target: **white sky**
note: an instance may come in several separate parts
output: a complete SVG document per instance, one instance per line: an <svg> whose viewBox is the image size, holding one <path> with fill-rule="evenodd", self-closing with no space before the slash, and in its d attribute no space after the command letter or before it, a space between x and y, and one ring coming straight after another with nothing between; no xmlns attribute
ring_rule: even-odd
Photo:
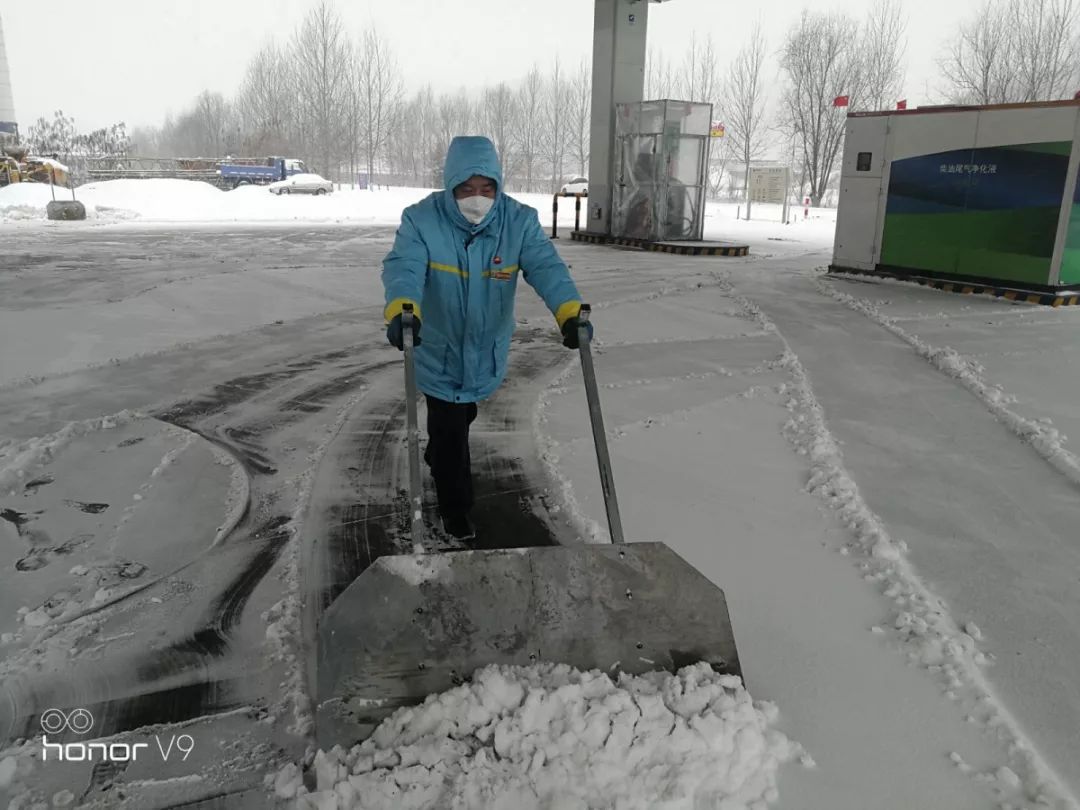
<svg viewBox="0 0 1080 810"><path fill-rule="evenodd" d="M45 13L36 3L6 0L0 4L17 116L23 131L39 117L63 109L82 131L124 120L129 126L161 122L167 112L180 113L203 88L231 95L239 85L250 57L270 39L289 36L316 0L51 0ZM337 6L351 33L374 22L392 43L410 89L429 82L438 90L477 86L522 76L534 62L548 63L557 55L574 64L590 54L593 5L589 0L461 0L340 0ZM734 54L759 14L774 49L804 6L814 10L842 9L861 15L870 0L759 0L755 2L725 2L721 0L677 0L650 7L650 43L672 55L693 30ZM980 4L980 0L903 0L908 20L908 78L905 94L912 105L925 102L936 85L935 55L958 22Z"/></svg>

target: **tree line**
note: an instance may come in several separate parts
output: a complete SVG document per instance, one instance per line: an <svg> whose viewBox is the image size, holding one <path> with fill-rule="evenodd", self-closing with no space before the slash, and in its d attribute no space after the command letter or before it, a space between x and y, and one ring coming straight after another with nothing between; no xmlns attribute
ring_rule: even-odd
<svg viewBox="0 0 1080 810"><path fill-rule="evenodd" d="M311 169L346 183L362 172L377 181L438 188L446 147L454 134L477 133L491 136L502 156L508 190L553 192L571 176L588 174L591 81L589 62L535 64L523 78L455 92L437 92L429 85L407 90L391 42L374 28L351 37L331 0L322 0L285 39L268 43L249 62L242 84L232 98L205 90L187 109L158 126L138 127L128 133L122 124L82 136L62 113L31 126L28 139L35 151L64 154L135 154L146 157L245 157L275 155L303 158ZM710 34L692 36L684 51L673 55L650 49L645 69L645 97L683 99L714 104L714 119L725 123L725 137L713 139L708 181L712 197L745 194L745 175L730 170L770 155L794 168L795 193L819 204L836 182L847 111L895 108L905 84L906 26L901 0L878 0L860 17L844 12L803 11L778 43L769 44L760 23L746 32L739 50L722 55ZM1080 78L1080 0L986 0L941 43L938 58L940 86L928 90L931 102L988 104L1072 97Z"/></svg>

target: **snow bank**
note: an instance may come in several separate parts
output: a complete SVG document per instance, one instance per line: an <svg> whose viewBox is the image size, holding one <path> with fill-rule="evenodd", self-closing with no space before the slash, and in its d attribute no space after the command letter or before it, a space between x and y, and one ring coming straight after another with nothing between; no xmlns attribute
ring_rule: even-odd
<svg viewBox="0 0 1080 810"><path fill-rule="evenodd" d="M139 222L158 223L281 223L296 222L398 224L402 210L431 193L432 189L397 187L363 190L343 186L330 195L271 195L265 186L244 186L229 192L199 180L163 179L129 179L94 182L77 187L74 194L86 206L88 220L99 223ZM754 221L739 220L740 205L708 202L706 212L706 238L822 244L830 243L835 228L836 212L830 209L812 209L807 220L799 210L789 226L778 223L780 208L754 207ZM0 188L0 221L46 221L46 204L53 198L48 184L22 183ZM511 193L513 198L537 209L542 225L550 228L552 195L543 193ZM571 230L574 222L574 206L562 198L559 210L559 229ZM57 186L57 199L71 199L71 191Z"/></svg>
<svg viewBox="0 0 1080 810"><path fill-rule="evenodd" d="M118 180L98 182L80 186L75 194L86 205L89 216L106 219L187 219L200 214L209 218L217 218L225 192L207 183L176 179L158 179L154 180Z"/></svg>
<svg viewBox="0 0 1080 810"><path fill-rule="evenodd" d="M75 195L87 207L87 219L95 222L198 223L278 223L301 222L332 223L353 222L396 225L404 208L419 201L432 192L429 188L395 188L372 190L355 190L343 186L330 195L272 195L265 186L244 186L227 192L205 182L177 179L124 179L89 183L76 188ZM34 183L23 183L0 188L0 221L27 220L46 221L46 205L53 197L48 185ZM550 196L542 194L514 194L514 198L538 209L542 223L550 225ZM560 209L560 226L569 227L573 222L573 209ZM57 198L69 199L72 191L57 187Z"/></svg>
<svg viewBox="0 0 1080 810"><path fill-rule="evenodd" d="M46 220L46 206L54 199L53 191L57 199L71 199L71 190L61 187L52 187L46 184L36 183L15 183L0 188L0 221L39 220Z"/></svg>
<svg viewBox="0 0 1080 810"><path fill-rule="evenodd" d="M181 223L242 222L355 222L397 224L403 209L427 195L431 190L400 188L372 191L343 188L330 195L273 195L263 186L246 186L227 192L204 182L176 179L126 179L90 183L78 187L74 194L86 206L88 219L97 222L174 222ZM23 183L0 188L0 220L46 220L46 205L52 198L50 187L43 184ZM57 198L70 198L71 190L56 188Z"/></svg>
<svg viewBox="0 0 1080 810"><path fill-rule="evenodd" d="M420 706L401 709L383 723L370 739L346 752L340 747L315 755L316 793L307 793L294 763L266 779L280 798L296 798L297 808L344 810L419 810L423 808L478 808L525 810L556 807L576 810L595 807L651 810L707 807L760 808L778 799L776 772L780 764L800 756L811 765L801 748L772 727L779 713L770 703L754 704L738 677L715 674L706 663L684 668L676 675L664 673L620 677L617 683L598 671L583 673L564 665L544 664L533 667L487 667L477 672L472 683L430 697Z"/></svg>

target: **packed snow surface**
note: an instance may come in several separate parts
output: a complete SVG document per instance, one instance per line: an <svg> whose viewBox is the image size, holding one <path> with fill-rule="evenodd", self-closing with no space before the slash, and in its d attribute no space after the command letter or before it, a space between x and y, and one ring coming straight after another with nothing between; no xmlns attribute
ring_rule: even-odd
<svg viewBox="0 0 1080 810"><path fill-rule="evenodd" d="M228 789L230 807L583 807L774 807L804 810L1077 809L1080 786L1080 647L1075 530L1080 384L1074 347L1080 339L1080 307L1045 308L888 282L827 275L836 212L813 210L784 226L777 211L755 205L753 221L737 219L738 205L707 204L706 236L750 244L746 258L664 256L571 243L573 206L561 205L559 249L596 316L596 367L624 526L633 541L662 540L725 591L752 695L698 677L646 676L652 692L594 674L498 671L400 714L367 744L315 754L304 605L312 566L302 540L357 497L352 438L392 414L401 374L373 373L358 387L348 358L326 363L328 351L378 361L385 344L379 271L403 207L430 193L425 189L338 190L324 197L277 198L260 186L228 192L181 180L80 186L91 219L83 223L46 221L47 185L0 188L0 211L13 256L0 284L0 514L0 670L26 697L0 701L21 733L46 682L83 689L103 672L102 700L150 688L125 681L127 657L147 639L201 625L205 599L238 570L242 545L223 540L239 504L274 505L292 535L275 569L258 585L225 665L243 673L267 718L215 714L199 720L199 762L177 763L171 773L126 770L86 808L193 806ZM549 311L525 288L519 291L513 374L479 416L476 440L485 457L519 459L555 530L584 541L608 539L579 363L562 349ZM214 427L263 424L270 404L340 381L349 385L301 422L276 425L267 435L278 475L253 477L249 494L207 446L147 419L165 404L200 400L224 385L278 371L284 363L305 373L230 409ZM77 779L36 764L33 738L0 751L0 808L83 801L91 767ZM660 699L670 730L641 708L665 677L680 696L718 690L688 714ZM428 562L404 557L395 573L417 584L438 573ZM551 195L514 195L550 224ZM182 577L157 579L190 559L195 567ZM113 505L101 515L72 507L75 502Z"/></svg>

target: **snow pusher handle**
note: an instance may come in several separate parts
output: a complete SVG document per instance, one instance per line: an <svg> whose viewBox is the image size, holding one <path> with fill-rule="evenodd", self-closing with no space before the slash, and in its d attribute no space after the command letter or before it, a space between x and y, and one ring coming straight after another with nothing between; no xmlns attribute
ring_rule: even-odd
<svg viewBox="0 0 1080 810"><path fill-rule="evenodd" d="M414 360L414 309L412 303L404 303L402 311L402 329L405 369L409 488L410 528L414 555L423 553L422 491L419 446L419 434L417 410L417 391Z"/></svg>
<svg viewBox="0 0 1080 810"><path fill-rule="evenodd" d="M431 696L469 681L473 673L486 666L530 666L547 660L582 670L636 675L663 669L672 673L703 660L719 673L742 675L724 591L662 542L625 542L618 511L589 338L590 308L583 305L579 317L579 349L612 543L462 550L379 556L326 608L318 625L316 731L319 747L349 746L370 736L380 723L401 707L419 705ZM414 541L421 542L419 467L414 379L412 375L413 311L403 312L403 333L407 372L410 469Z"/></svg>
<svg viewBox="0 0 1080 810"><path fill-rule="evenodd" d="M588 406L610 534L613 543L620 544L625 543L614 483L591 351L590 339L588 326L590 321L591 307L587 304L582 304L578 318L579 350Z"/></svg>

